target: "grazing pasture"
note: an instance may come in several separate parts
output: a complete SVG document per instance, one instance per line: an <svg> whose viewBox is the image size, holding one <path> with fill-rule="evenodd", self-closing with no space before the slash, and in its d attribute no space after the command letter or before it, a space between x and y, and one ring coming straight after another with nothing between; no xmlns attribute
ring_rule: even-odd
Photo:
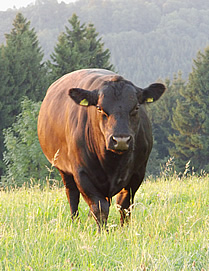
<svg viewBox="0 0 209 271"><path fill-rule="evenodd" d="M108 221L109 233L103 230L99 235L93 219L88 217L88 205L82 200L79 206L80 221L71 222L69 205L65 196L64 189L58 185L47 186L43 189L38 185L16 189L0 190L0 270L36 270L40 271L45 270L123 270L199 270L209 270L209 176L202 177L192 176L182 180L172 177L166 180L161 178L154 182L148 180L142 184L136 195L135 205L130 223L121 228L119 213L113 200Z"/></svg>

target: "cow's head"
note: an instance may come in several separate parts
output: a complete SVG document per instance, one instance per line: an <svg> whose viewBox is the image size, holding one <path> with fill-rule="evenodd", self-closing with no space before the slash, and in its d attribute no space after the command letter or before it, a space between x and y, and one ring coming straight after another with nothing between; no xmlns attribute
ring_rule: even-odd
<svg viewBox="0 0 209 271"><path fill-rule="evenodd" d="M89 106L93 106L97 109L100 129L105 139L106 149L120 154L130 149L134 148L135 135L137 134L142 120L144 110L140 107L145 103L150 103L158 100L165 90L165 86L159 83L155 83L144 89L138 88L128 81L122 80L116 81L109 81L105 83L102 89L98 90L90 91L78 88L73 88L69 90L69 95L78 105L87 107Z"/></svg>

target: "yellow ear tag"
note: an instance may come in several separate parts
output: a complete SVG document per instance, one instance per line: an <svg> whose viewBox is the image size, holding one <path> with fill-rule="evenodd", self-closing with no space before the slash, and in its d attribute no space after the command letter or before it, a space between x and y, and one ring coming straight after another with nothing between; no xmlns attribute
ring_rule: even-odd
<svg viewBox="0 0 209 271"><path fill-rule="evenodd" d="M89 103L88 102L86 99L83 99L80 103L80 105L84 106L88 106Z"/></svg>
<svg viewBox="0 0 209 271"><path fill-rule="evenodd" d="M151 103L155 100L152 98L147 98L146 102L149 103Z"/></svg>

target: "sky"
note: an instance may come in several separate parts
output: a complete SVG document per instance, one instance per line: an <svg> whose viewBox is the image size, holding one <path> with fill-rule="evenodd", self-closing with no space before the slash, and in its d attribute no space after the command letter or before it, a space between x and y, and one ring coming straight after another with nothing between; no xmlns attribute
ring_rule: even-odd
<svg viewBox="0 0 209 271"><path fill-rule="evenodd" d="M8 9L9 8L13 8L15 6L18 10L21 7L25 7L32 3L33 5L35 2L35 0L0 0L0 11L4 11ZM73 1L71 0L58 0L58 2L62 2L62 1L66 3L69 3Z"/></svg>

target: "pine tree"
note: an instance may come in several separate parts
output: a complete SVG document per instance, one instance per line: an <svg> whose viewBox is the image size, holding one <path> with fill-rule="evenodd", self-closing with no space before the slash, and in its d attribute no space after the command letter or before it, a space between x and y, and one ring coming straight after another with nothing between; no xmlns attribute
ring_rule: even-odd
<svg viewBox="0 0 209 271"><path fill-rule="evenodd" d="M34 29L30 29L30 22L25 19L21 13L18 13L13 23L13 27L10 33L5 35L6 37L6 45L1 47L0 54L1 57L0 62L0 77L1 81L0 92L0 126L1 130L0 143L0 152L2 157L3 147L3 138L2 134L3 129L9 127L15 120L16 116L20 113L21 107L21 102L25 96L35 101L39 101L44 97L45 91L48 87L47 72L46 68L43 62L43 55ZM1 156L0 160L2 160Z"/></svg>
<svg viewBox="0 0 209 271"><path fill-rule="evenodd" d="M47 62L50 69L50 77L52 82L65 74L79 69L86 68L103 68L112 70L113 68L109 61L110 57L110 53L108 49L104 50L104 44L99 37L97 40L98 34L92 23L87 26L85 24L81 24L76 14L73 14L71 18L68 21L71 26L70 28L66 26L65 28L65 32L61 34L58 38L58 42L54 49L54 51L51 55L51 61Z"/></svg>
<svg viewBox="0 0 209 271"><path fill-rule="evenodd" d="M176 103L179 98L180 94L179 93L180 89L184 88L185 83L182 78L182 74L180 70L177 75L175 74L172 82L168 79L165 80L166 89L166 94L156 103L151 107L151 116L153 129L153 133L155 140L154 148L155 148L158 154L158 159L162 162L160 163L167 161L169 157L169 151L174 145L168 138L174 131L172 127L172 119L173 111L176 107Z"/></svg>
<svg viewBox="0 0 209 271"><path fill-rule="evenodd" d="M104 43L102 42L102 38L97 39L98 35L99 35L96 31L93 24L89 24L87 28L86 29L86 40L88 43L88 64L87 64L89 68L101 68L110 70L114 70L114 68L112 64L111 65L109 61L110 59L110 53L109 49L104 50Z"/></svg>
<svg viewBox="0 0 209 271"><path fill-rule="evenodd" d="M16 116L20 111L20 103L24 95L35 101L41 100L44 96L44 91L47 86L46 73L46 69L43 62L43 54L38 41L35 30L30 28L30 22L25 19L21 13L18 13L13 23L14 28L12 29L10 33L5 35L6 39L5 56L9 61L9 71L10 75L9 84L12 88L12 92L11 94L17 105L17 109L13 111Z"/></svg>
<svg viewBox="0 0 209 271"><path fill-rule="evenodd" d="M202 169L209 170L209 47L206 48L204 53L198 52L197 58L194 62L193 68L186 88L180 91L181 99L177 101L177 105L173 115L172 125L176 132L168 139L175 144L175 148L170 151L171 155L175 156L179 170L182 170L188 161L191 161L191 165L195 170L199 171Z"/></svg>
<svg viewBox="0 0 209 271"><path fill-rule="evenodd" d="M7 125L7 120L8 122L7 115L7 111L8 109L6 105L5 107L5 94L7 91L7 83L9 79L8 66L8 60L4 57L5 49L3 45L0 48L0 92L0 176L2 175L4 166L2 161L3 157L2 153L3 151L3 130Z"/></svg>

